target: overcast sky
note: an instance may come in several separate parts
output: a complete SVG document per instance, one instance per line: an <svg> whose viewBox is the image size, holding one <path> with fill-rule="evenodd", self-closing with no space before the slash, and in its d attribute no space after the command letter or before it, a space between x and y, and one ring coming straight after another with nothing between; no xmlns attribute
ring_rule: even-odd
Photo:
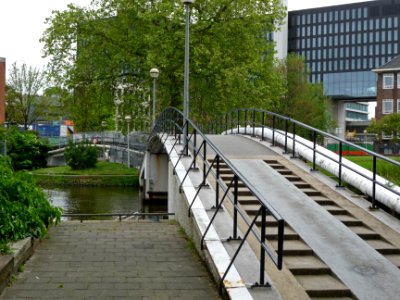
<svg viewBox="0 0 400 300"><path fill-rule="evenodd" d="M5 57L9 68L15 60L19 65L24 62L28 65L41 68L46 64L45 60L41 58L42 54L41 50L42 46L39 41L46 27L44 23L45 19L50 16L53 10L64 10L70 2L83 6L87 6L92 0L0 0L0 57ZM288 10L295 10L313 7L325 6L348 3L363 2L355 0L289 0L288 5Z"/></svg>

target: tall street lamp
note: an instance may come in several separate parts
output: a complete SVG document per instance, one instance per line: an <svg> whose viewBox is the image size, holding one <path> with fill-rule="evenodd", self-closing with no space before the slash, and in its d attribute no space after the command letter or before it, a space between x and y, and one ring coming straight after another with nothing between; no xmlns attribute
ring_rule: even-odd
<svg viewBox="0 0 400 300"><path fill-rule="evenodd" d="M189 117L189 35L190 13L190 4L194 3L195 0L182 0L186 10L186 15L185 38L185 50L184 73L184 113L183 111L184 117L184 123ZM183 138L184 146L187 143L188 127L184 126ZM188 155L188 148L186 145L185 148L185 155Z"/></svg>
<svg viewBox="0 0 400 300"><path fill-rule="evenodd" d="M152 128L154 128L155 124L155 120L156 102L156 81L159 75L159 70L156 68L152 68L150 71L150 75L153 79L153 101L152 106L153 104L152 122Z"/></svg>
<svg viewBox="0 0 400 300"><path fill-rule="evenodd" d="M102 153L103 151L102 155L104 159L105 155L105 146L104 135L104 131L107 126L107 123L104 119L101 123L102 133L102 140L101 142L103 146L102 145L103 150Z"/></svg>
<svg viewBox="0 0 400 300"><path fill-rule="evenodd" d="M132 116L129 115L125 116L125 120L127 123L127 154L127 163L128 169L130 166L130 135L130 125L131 117Z"/></svg>

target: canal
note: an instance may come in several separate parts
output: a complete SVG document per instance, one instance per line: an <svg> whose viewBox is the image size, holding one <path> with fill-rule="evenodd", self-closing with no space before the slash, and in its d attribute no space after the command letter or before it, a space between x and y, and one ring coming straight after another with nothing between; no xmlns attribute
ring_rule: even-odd
<svg viewBox="0 0 400 300"><path fill-rule="evenodd" d="M139 195L139 191L135 188L125 187L86 187L74 186L72 187L63 187L51 188L47 187L43 188L50 202L55 206L62 208L64 214L89 214L120 213L149 212L164 212L167 210L166 205L153 205L151 206L142 204ZM101 217L101 219L108 219L105 217Z"/></svg>

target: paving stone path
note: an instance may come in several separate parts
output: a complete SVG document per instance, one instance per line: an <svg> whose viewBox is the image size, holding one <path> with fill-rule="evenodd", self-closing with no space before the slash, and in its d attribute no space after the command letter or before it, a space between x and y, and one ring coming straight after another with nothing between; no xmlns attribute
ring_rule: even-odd
<svg viewBox="0 0 400 300"><path fill-rule="evenodd" d="M49 237L41 243L29 261L25 264L24 271L18 275L12 286L6 289L0 299L29 299L33 298L70 299L179 299L219 299L216 287L212 281L210 276L194 251L188 248L188 244L178 226L167 222L145 222L129 221L125 222L109 221L88 221L83 223L75 222L63 222L58 226L51 229Z"/></svg>

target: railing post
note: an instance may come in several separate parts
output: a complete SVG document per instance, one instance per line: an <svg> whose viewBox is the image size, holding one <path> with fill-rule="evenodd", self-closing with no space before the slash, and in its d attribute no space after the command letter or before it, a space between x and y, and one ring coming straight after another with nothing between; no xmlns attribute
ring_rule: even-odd
<svg viewBox="0 0 400 300"><path fill-rule="evenodd" d="M260 285L264 285L265 279L264 272L265 274L265 251L263 247L265 243L266 239L266 209L262 204L261 209L261 219L262 217L261 224L261 236L260 255Z"/></svg>
<svg viewBox="0 0 400 300"><path fill-rule="evenodd" d="M204 139L203 146L203 179L202 186L207 186L206 181L207 165L206 167L207 153L207 144L205 140Z"/></svg>
<svg viewBox="0 0 400 300"><path fill-rule="evenodd" d="M194 143L193 148L194 158L193 163L193 167L191 168L196 169L197 169L196 164L197 154L196 156L197 150L197 130L195 129L193 129L194 140L193 145Z"/></svg>
<svg viewBox="0 0 400 300"><path fill-rule="evenodd" d="M233 237L230 239L235 240L239 239L238 238L237 233L237 224L238 218L237 207L236 209L238 202L238 178L235 174L234 185L234 206L233 225Z"/></svg>
<svg viewBox="0 0 400 300"><path fill-rule="evenodd" d="M247 112L249 111L245 110L245 125L244 123L245 127L245 135L247 135L247 130L248 118L247 114L248 116Z"/></svg>
<svg viewBox="0 0 400 300"><path fill-rule="evenodd" d="M276 117L277 116L273 115L273 119L272 122L273 120L272 129L272 146L275 146L275 133L276 121Z"/></svg>
<svg viewBox="0 0 400 300"><path fill-rule="evenodd" d="M225 118L225 130L227 136L228 133L228 113L226 113Z"/></svg>
<svg viewBox="0 0 400 300"><path fill-rule="evenodd" d="M376 181L377 163L377 159L375 155L373 157L373 179L372 196L372 208L375 209L376 207Z"/></svg>
<svg viewBox="0 0 400 300"><path fill-rule="evenodd" d="M184 155L187 156L188 156L189 146L189 124L188 120L184 120L186 121L185 123L184 130L183 134L187 136L184 136L184 143L185 141L184 150Z"/></svg>
<svg viewBox="0 0 400 300"><path fill-rule="evenodd" d="M313 131L313 163L311 171L316 171L316 138L317 136L316 131Z"/></svg>
<svg viewBox="0 0 400 300"><path fill-rule="evenodd" d="M264 141L264 133L265 117L265 113L263 110L262 115L262 130L261 141Z"/></svg>
<svg viewBox="0 0 400 300"><path fill-rule="evenodd" d="M255 137L255 110L253 110L252 118L253 130L252 137Z"/></svg>
<svg viewBox="0 0 400 300"><path fill-rule="evenodd" d="M285 119L285 139L284 150L284 154L287 154L288 152L287 148L287 144L288 128L288 119Z"/></svg>
<svg viewBox="0 0 400 300"><path fill-rule="evenodd" d="M240 111L238 108L237 115L237 132L239 135L240 125Z"/></svg>
<svg viewBox="0 0 400 300"><path fill-rule="evenodd" d="M231 129L231 134L233 134L234 121L233 120L233 111L232 111L230 116L231 126L230 125Z"/></svg>
<svg viewBox="0 0 400 300"><path fill-rule="evenodd" d="M295 140L296 130L296 126L295 122L291 123L293 124L292 127L293 134L292 145L292 157L290 158L296 158L295 147L295 142L296 144Z"/></svg>
<svg viewBox="0 0 400 300"><path fill-rule="evenodd" d="M219 203L219 188L220 170L220 158L218 154L217 153L216 170L216 193L215 204L215 208L217 208Z"/></svg>
<svg viewBox="0 0 400 300"><path fill-rule="evenodd" d="M340 141L339 144L339 168L338 179L339 181L337 186L336 187L340 188L344 187L342 185L342 150L343 144L342 146L342 141Z"/></svg>

